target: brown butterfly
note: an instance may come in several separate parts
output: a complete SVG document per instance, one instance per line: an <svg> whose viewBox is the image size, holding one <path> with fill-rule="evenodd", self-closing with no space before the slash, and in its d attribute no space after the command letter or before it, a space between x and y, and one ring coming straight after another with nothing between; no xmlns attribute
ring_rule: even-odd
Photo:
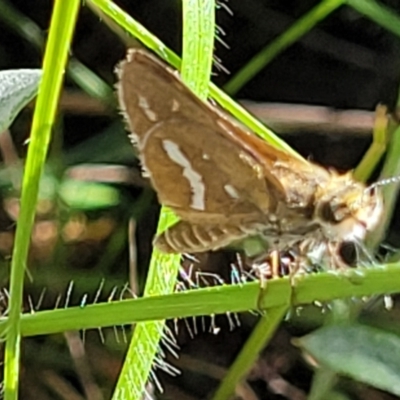
<svg viewBox="0 0 400 400"><path fill-rule="evenodd" d="M132 49L118 68L118 93L120 105L130 129L132 139L138 148L142 164L158 194L160 203L172 209L181 220L156 237L154 243L161 251L169 253L191 253L217 249L250 235L260 235L280 249L299 244L304 253L320 249L325 254L343 242L363 240L367 232L377 225L383 209L381 195L375 187L368 188L353 179L350 173L340 174L276 149L254 134L245 130L216 107L199 99L187 88L174 71L145 51Z"/></svg>

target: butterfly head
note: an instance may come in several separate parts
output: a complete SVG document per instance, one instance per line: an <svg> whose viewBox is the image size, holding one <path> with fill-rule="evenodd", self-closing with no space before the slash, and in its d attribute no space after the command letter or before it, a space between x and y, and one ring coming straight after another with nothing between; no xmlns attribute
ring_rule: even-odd
<svg viewBox="0 0 400 400"><path fill-rule="evenodd" d="M329 184L319 190L316 196L315 216L318 220L327 239L333 241L362 241L368 232L372 230L377 226L383 211L383 204L381 194L377 188L373 187L366 189L363 184L355 181L349 173L345 175L333 175Z"/></svg>

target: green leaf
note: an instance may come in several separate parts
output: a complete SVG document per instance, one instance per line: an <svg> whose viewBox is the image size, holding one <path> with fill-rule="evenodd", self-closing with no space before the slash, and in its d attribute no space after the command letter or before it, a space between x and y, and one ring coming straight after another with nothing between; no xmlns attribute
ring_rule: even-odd
<svg viewBox="0 0 400 400"><path fill-rule="evenodd" d="M370 327L354 324L356 325L339 325L323 328L296 341L297 344L309 353L320 363L336 372L350 377L356 380L400 396L400 338L393 334Z"/></svg>
<svg viewBox="0 0 400 400"><path fill-rule="evenodd" d="M8 128L22 108L34 98L37 93L40 80L42 75L42 71L37 69L21 69L19 70L10 70L0 71L0 132L2 132Z"/></svg>
<svg viewBox="0 0 400 400"><path fill-rule="evenodd" d="M120 202L119 193L117 189L105 184L99 183L78 181L74 180L65 180L60 187L59 195L68 206L75 209L86 210L90 210L107 207L111 207L116 205Z"/></svg>

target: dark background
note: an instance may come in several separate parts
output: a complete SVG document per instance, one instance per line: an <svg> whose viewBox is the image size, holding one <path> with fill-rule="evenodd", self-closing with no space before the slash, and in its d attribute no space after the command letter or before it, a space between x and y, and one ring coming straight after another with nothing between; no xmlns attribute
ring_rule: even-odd
<svg viewBox="0 0 400 400"><path fill-rule="evenodd" d="M288 48L239 91L235 98L263 103L288 103L326 106L334 109L373 110L380 102L394 110L398 95L400 73L399 38L348 7L341 7L298 42ZM87 226L98 221L111 221L112 228L100 238L88 235L83 240L49 246L44 253L32 252L30 268L36 282L27 288L27 293L37 300L44 287L48 293L39 309L53 308L58 294L65 296L70 278L78 285L71 298L71 304L78 304L85 292L93 300L100 278L104 277L108 286L123 285L128 275L127 224L130 217L137 219L136 241L138 252L139 283L143 282L151 249L151 241L157 221L158 207L155 197L145 183L129 185L115 183L121 195L121 205L90 210L72 210L57 205L44 219L54 221L59 229L74 217L85 217ZM94 105L95 112L86 112L82 99L67 107L63 101L60 108L60 125L56 129L48 164L54 165L54 159L62 158L63 167L58 166L56 176L67 168L81 163L100 162L115 165L124 165L138 173L140 169L122 126L116 109L99 101ZM313 1L231 0L223 3L232 11L233 16L222 6L217 13L218 24L226 34L223 38L229 48L216 42L216 54L230 74L218 71L212 80L221 87L253 56L317 3ZM179 337L182 358L172 363L185 372L181 377L172 379L164 374L158 374L166 390L160 398L189 399L205 398L240 349L257 318L252 315L243 315L241 325L230 331L228 317L219 317L216 323L221 329L219 335L203 332L201 320L197 322L200 333L193 340L182 321ZM299 335L318 325L322 318L321 309L312 309L307 319L295 318L283 326L252 372L253 389L258 399L302 399L310 387L311 369L289 342L293 335ZM24 341L24 399L70 398L67 390L54 396L57 378L67 383L71 391L83 391L82 375L76 372L64 340L59 337ZM345 170L355 167L370 144L371 137L368 133L330 132L301 129L297 131L279 131L288 142L305 156L325 165ZM126 46L103 22L88 9L82 6L71 53L112 86L115 82L114 67L124 57ZM178 54L181 46L181 10L179 1L151 0L115 1ZM103 345L96 332L88 332L86 341L87 361L97 385L108 399L125 346L106 330L106 341ZM0 43L0 69L40 67L42 54L1 19L2 29ZM46 32L50 21L52 2L43 0L34 1L12 0L13 7ZM18 155L24 158L32 111L29 107L18 118L11 131ZM343 379L338 386L353 399L379 399L394 398ZM224 267L236 257L233 251L206 256L205 267L224 275ZM14 225L9 211L4 207L0 228L12 238ZM278 395L267 382L272 376L285 382L286 393ZM67 77L64 98L81 91L76 84ZM399 14L399 1L381 1ZM3 249L4 266L11 251ZM11 196L8 188L2 195L3 200ZM112 133L103 142L101 138L107 130ZM204 324L207 332L212 324L208 318ZM392 236L397 238L396 225L394 221ZM4 285L7 286L7 271L4 267ZM27 294L26 307L30 308Z"/></svg>

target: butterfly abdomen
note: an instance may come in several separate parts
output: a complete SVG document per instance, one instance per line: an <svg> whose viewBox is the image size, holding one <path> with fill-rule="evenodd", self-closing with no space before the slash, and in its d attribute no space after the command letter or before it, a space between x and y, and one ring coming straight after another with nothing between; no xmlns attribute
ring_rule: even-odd
<svg viewBox="0 0 400 400"><path fill-rule="evenodd" d="M231 225L213 225L215 226L195 224L184 221L179 221L155 238L154 244L159 250L165 253L190 253L203 252L209 250L215 250L219 248L224 247L236 240L243 238L249 235L248 230L238 225L233 226Z"/></svg>

